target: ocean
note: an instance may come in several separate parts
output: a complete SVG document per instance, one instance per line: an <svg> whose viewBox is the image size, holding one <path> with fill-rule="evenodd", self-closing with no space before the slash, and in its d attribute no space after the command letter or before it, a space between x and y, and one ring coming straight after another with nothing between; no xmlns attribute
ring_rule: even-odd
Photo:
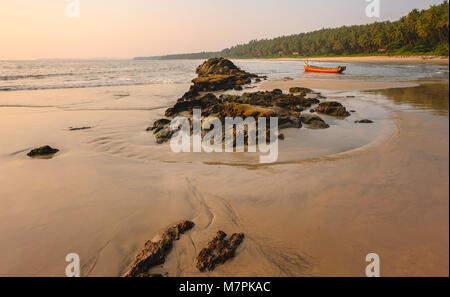
<svg viewBox="0 0 450 297"><path fill-rule="evenodd" d="M49 60L34 60L32 61L0 61L0 91L78 88L109 86L120 86L166 84L182 84L189 83L191 79L195 77L195 68L201 64L203 60L151 60L147 61L127 60L96 60L84 61L62 60L53 61ZM333 74L325 74L303 73L303 63L299 61L236 60L232 61L246 71L267 76L269 80L278 80L287 77L298 79L329 79L387 81L441 80L449 78L449 65L415 65L368 63L345 63L347 70L344 74L339 75ZM327 67L337 66L337 63L311 62L315 65Z"/></svg>

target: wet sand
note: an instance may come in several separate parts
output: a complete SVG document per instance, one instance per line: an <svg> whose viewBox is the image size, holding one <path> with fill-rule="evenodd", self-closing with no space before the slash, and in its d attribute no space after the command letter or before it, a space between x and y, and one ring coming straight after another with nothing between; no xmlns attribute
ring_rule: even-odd
<svg viewBox="0 0 450 297"><path fill-rule="evenodd" d="M0 158L2 182L0 189L0 276L64 276L66 253L77 253L81 256L82 276L117 276L123 274L145 242L161 233L170 225L186 219L194 221L197 225L177 241L165 264L150 271L176 276L364 276L365 256L374 252L380 255L382 276L448 276L449 272L449 157L448 84L361 92L356 87L325 94L358 110L348 121L333 121L330 132L301 129L302 137L290 129L285 143L280 144L280 163L269 166L252 166L253 160L247 156L213 157L202 154L174 156L167 145L158 146L144 128L160 116L171 102L145 99L149 86L77 90L58 90L0 93ZM195 257L219 229L228 233L243 232L246 237L235 258L210 273L200 273L195 267ZM25 155L29 149L46 143L61 150L54 158L47 160L32 160ZM352 130L368 136L367 140L346 147L339 145L351 138ZM350 127L354 119L368 116L375 120L375 126ZM174 99L185 90L185 85L170 91ZM335 82L326 80L313 88L326 89ZM69 131L69 126L93 126L89 130ZM165 96L166 86L150 86ZM114 95L125 92L131 96L115 99ZM301 150L301 141L306 141L311 147ZM430 87L433 91L433 101L429 103ZM55 104L63 97L65 104ZM328 141L334 133L337 140Z"/></svg>
<svg viewBox="0 0 450 297"><path fill-rule="evenodd" d="M347 80L349 81L341 80L335 80L329 79L325 81L323 80L303 79L301 80L271 81L266 81L261 84L260 88L264 90L272 90L276 88L287 90L293 87L304 87L312 89L329 90L370 90L383 89L398 88L413 87L418 85L417 83L405 82L391 82L363 81Z"/></svg>

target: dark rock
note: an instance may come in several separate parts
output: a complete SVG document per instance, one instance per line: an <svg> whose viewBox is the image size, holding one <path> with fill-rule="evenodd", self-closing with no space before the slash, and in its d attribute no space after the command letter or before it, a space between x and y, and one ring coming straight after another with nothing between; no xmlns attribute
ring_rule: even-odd
<svg viewBox="0 0 450 297"><path fill-rule="evenodd" d="M138 254L135 260L128 271L123 275L126 277L145 277L152 276L148 272L151 267L162 264L165 262L166 255L171 251L173 245L173 241L179 239L180 235L194 227L194 223L190 221L185 221L177 225L170 227L167 231L163 233L162 238L157 242L147 241L144 247Z"/></svg>
<svg viewBox="0 0 450 297"><path fill-rule="evenodd" d="M51 147L47 145L48 146L45 146L31 150L27 155L30 157L45 156L50 156L55 154L60 151L59 150Z"/></svg>
<svg viewBox="0 0 450 297"><path fill-rule="evenodd" d="M173 117L185 113L182 115L192 114L193 108L201 108L203 117L213 116L221 119L223 124L226 117L243 117L244 119L251 116L255 118L264 117L268 118L277 116L279 119L280 129L289 128L301 128L302 124L299 118L301 111L321 101L314 99L309 99L305 98L304 94L297 95L289 94L283 94L282 90L276 89L272 91L247 93L240 95L221 94L218 99L214 94L209 93L187 100L181 99L172 107L166 110L165 115L169 117ZM146 130L154 132L157 143L163 143L169 140L176 131L170 130L168 118L154 122L154 126Z"/></svg>
<svg viewBox="0 0 450 297"><path fill-rule="evenodd" d="M364 124L375 123L373 121L366 119L362 119L364 120L355 121L355 123L366 123Z"/></svg>
<svg viewBox="0 0 450 297"><path fill-rule="evenodd" d="M325 129L329 128L329 126L323 119L316 115L312 115L306 114L301 116L301 120L304 124L308 125L308 128L315 129Z"/></svg>
<svg viewBox="0 0 450 297"><path fill-rule="evenodd" d="M234 87L234 90L239 91L243 90L243 89L241 85L238 85Z"/></svg>
<svg viewBox="0 0 450 297"><path fill-rule="evenodd" d="M294 128L301 128L302 126L301 119L298 117L291 116L288 116L284 117L279 117L278 120L279 123L278 126L279 129Z"/></svg>
<svg viewBox="0 0 450 297"><path fill-rule="evenodd" d="M315 113L317 111L314 109L310 109L311 114L312 113Z"/></svg>
<svg viewBox="0 0 450 297"><path fill-rule="evenodd" d="M351 113L355 113L357 111L353 110L348 111Z"/></svg>
<svg viewBox="0 0 450 297"><path fill-rule="evenodd" d="M152 127L147 128L146 131L153 131L155 133L159 132L161 130L171 123L171 120L167 119L160 119L156 121L155 121Z"/></svg>
<svg viewBox="0 0 450 297"><path fill-rule="evenodd" d="M314 92L312 90L308 88L298 87L293 87L289 89L289 92L292 93L303 93L305 94Z"/></svg>
<svg viewBox="0 0 450 297"><path fill-rule="evenodd" d="M171 129L170 127L166 127L159 131L160 132L155 133L155 138L157 143L160 144L164 143L170 140L173 135L176 131Z"/></svg>
<svg viewBox="0 0 450 297"><path fill-rule="evenodd" d="M200 92L204 92L233 89L236 87L251 83L251 78L258 78L258 76L242 70L236 66L229 60L222 58L210 58L201 65L197 67L196 72L199 76L191 81L195 84L191 88L189 92L184 95L183 98L192 98Z"/></svg>
<svg viewBox="0 0 450 297"><path fill-rule="evenodd" d="M317 112L322 113L333 116L342 117L346 117L350 116L350 114L346 109L345 107L340 104L341 103L334 101L330 101L332 102L324 102L320 103L316 109Z"/></svg>
<svg viewBox="0 0 450 297"><path fill-rule="evenodd" d="M175 128L174 130L170 127L171 121L172 120L166 119L160 119L156 121L155 121L152 127L147 128L146 131L153 131L154 135L155 135L155 139L158 144L161 144L170 140L170 139L177 130Z"/></svg>
<svg viewBox="0 0 450 297"><path fill-rule="evenodd" d="M85 127L69 127L69 131L74 131L85 130L90 129L93 127L87 126Z"/></svg>
<svg viewBox="0 0 450 297"><path fill-rule="evenodd" d="M222 94L218 97L212 93L204 93L204 91L226 90L231 89L242 90L242 85L250 83L253 78L259 79L267 77L259 77L241 70L230 61L222 58L214 58L205 62L197 68L198 77L193 80L193 84L183 97L177 100L176 104L166 110L165 115L170 118L180 115L190 118L194 108L202 109L202 117L215 117L221 120L224 127L226 117L240 117L245 118L249 117L260 118L279 117L279 129L292 128L302 128L302 122L300 118L300 112L321 101L316 98L306 98L312 90L305 88L299 88L300 94L284 94L280 88L272 91L246 92L241 95ZM153 131L157 143L163 143L169 141L176 131L170 129L170 119L162 119L155 122L152 127L147 128L147 131ZM266 126L266 134L271 135L270 129Z"/></svg>
<svg viewBox="0 0 450 297"><path fill-rule="evenodd" d="M197 258L197 263L196 267L201 271L211 271L215 269L216 265L225 263L229 259L235 256L235 252L237 248L242 242L244 238L244 234L240 233L236 233L232 235L229 239L226 239L227 235L224 231L218 231L218 232L212 241L208 243L208 246L202 250L200 252Z"/></svg>
<svg viewBox="0 0 450 297"><path fill-rule="evenodd" d="M261 83L261 79L260 78L256 78L255 82L259 83L260 81Z"/></svg>
<svg viewBox="0 0 450 297"><path fill-rule="evenodd" d="M187 111L192 112L193 108L196 107L203 109L205 109L213 105L220 103L215 95L211 93L201 96L199 96L190 100L180 100L172 107L167 109L165 113L166 116L174 116L182 112Z"/></svg>
<svg viewBox="0 0 450 297"><path fill-rule="evenodd" d="M290 77L289 77L284 77L284 79L282 80L289 81L294 79Z"/></svg>

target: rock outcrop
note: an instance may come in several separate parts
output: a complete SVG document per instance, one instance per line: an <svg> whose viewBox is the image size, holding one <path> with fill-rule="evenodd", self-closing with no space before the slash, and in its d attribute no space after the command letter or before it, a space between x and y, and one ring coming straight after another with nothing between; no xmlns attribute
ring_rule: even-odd
<svg viewBox="0 0 450 297"><path fill-rule="evenodd" d="M272 91L264 91L249 93L244 93L241 95L235 95L223 94L218 97L212 93L208 93L194 97L188 100L178 100L174 106L166 110L165 115L171 117L182 115L190 117L194 108L201 109L203 118L208 117L215 117L220 119L224 126L225 118L230 117L234 118L239 117L245 118L250 117L257 119L261 117L268 119L272 117L278 117L279 123L279 129L292 128L301 128L302 124L300 117L302 111L321 102L317 99L313 98L305 98L305 93L297 95L289 94L284 94L279 88ZM163 143L169 140L176 131L170 129L170 119L160 119L155 122L152 127L147 128L147 131L153 131L156 139L157 143Z"/></svg>
<svg viewBox="0 0 450 297"><path fill-rule="evenodd" d="M231 61L223 58L214 58L206 61L196 69L198 77L193 80L193 84L188 92L178 99L176 103L165 111L165 116L171 118L182 116L189 119L192 132L192 114L194 109L201 109L202 121L208 117L214 117L220 119L222 123L222 129L225 125L225 118L229 117L233 118L240 117L244 119L250 117L257 119L261 117L268 119L272 117L278 117L278 129L295 128L301 128L303 124L312 129L325 129L330 126L320 117L301 113L305 110L340 117L346 117L351 114L338 102L321 102L322 96L308 88L296 87L290 89L290 94L285 94L281 89L275 89L271 91L245 92L240 95L227 94L215 95L212 91L235 89L240 91L242 86L259 77L244 71L235 66ZM176 131L170 128L170 119L159 119L146 131L153 131L158 144L169 141ZM283 138L282 134L272 135L267 125L266 130L266 136L278 136L278 140Z"/></svg>
<svg viewBox="0 0 450 297"><path fill-rule="evenodd" d="M242 70L235 65L230 60L222 58L210 58L201 65L197 67L196 72L199 76L192 80L193 84L190 89L179 101L191 99L197 97L200 92L209 92L223 90L230 90L234 89L241 90L243 85L252 83L252 79L263 78L255 74L252 74Z"/></svg>
<svg viewBox="0 0 450 297"><path fill-rule="evenodd" d="M194 223L190 221L185 221L171 227L165 232L163 234L161 239L157 242L147 241L143 249L139 253L128 271L123 275L126 277L143 277L156 276L149 274L149 269L154 266L164 264L166 256L172 248L174 240L179 240L180 235L193 228L194 227Z"/></svg>
<svg viewBox="0 0 450 297"><path fill-rule="evenodd" d="M207 271L211 271L215 269L216 265L225 263L229 259L235 256L235 252L238 247L242 242L244 238L244 234L240 233L236 233L232 235L229 239L226 239L227 235L224 231L218 231L216 235L213 240L208 243L207 247L201 250L197 258L197 263L196 267L202 272Z"/></svg>

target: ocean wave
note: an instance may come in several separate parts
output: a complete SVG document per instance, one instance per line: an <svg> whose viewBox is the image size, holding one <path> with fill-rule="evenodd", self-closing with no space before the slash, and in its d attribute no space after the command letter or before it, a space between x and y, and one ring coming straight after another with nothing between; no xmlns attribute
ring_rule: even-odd
<svg viewBox="0 0 450 297"><path fill-rule="evenodd" d="M12 75L0 76L0 80L5 80L3 81L10 80L31 79L44 79L49 77L66 76L71 76L76 75L73 73L54 73L50 74L39 74L19 75Z"/></svg>
<svg viewBox="0 0 450 297"><path fill-rule="evenodd" d="M89 84L83 84L61 85L55 85L35 86L37 85L29 86L0 86L0 91L13 91L34 90L60 89L88 88L101 87L124 86L144 85L167 84L178 84L189 83L185 81L163 80L160 81L148 82L118 82Z"/></svg>

